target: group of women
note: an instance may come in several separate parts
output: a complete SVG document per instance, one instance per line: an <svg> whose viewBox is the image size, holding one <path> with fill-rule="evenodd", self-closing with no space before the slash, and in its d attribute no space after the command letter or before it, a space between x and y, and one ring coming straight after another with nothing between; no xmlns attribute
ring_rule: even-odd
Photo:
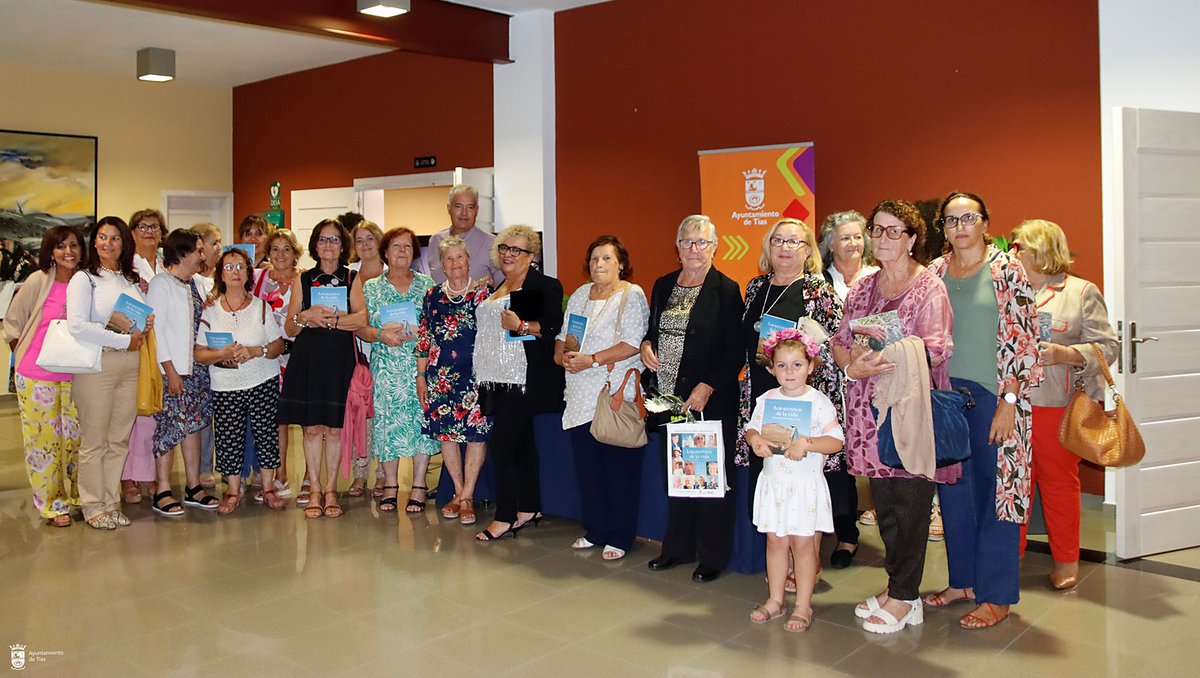
<svg viewBox="0 0 1200 678"><path fill-rule="evenodd" d="M750 497L763 464L741 435L756 399L780 384L764 365L762 322L769 316L796 324L821 344L809 382L835 405L845 432L845 449L824 461L837 538L830 565L848 567L858 547L856 476L868 478L886 553L887 587L857 607L869 630L893 631L922 621L924 606L977 605L961 618L964 628L983 628L1001 622L1018 598L1018 566L1034 482L1041 486L1055 564L1051 583L1065 589L1078 577L1079 460L1057 445L1057 423L1077 377L1096 395L1100 365L1089 343L1113 360L1117 346L1097 287L1067 274L1070 259L1062 229L1048 221L1028 221L1017 229L1009 253L991 246L983 198L956 192L942 200L936 224L946 235L947 253L932 263L921 260L928 226L913 203L885 199L865 218L855 211L831 214L818 233L800 219L780 219L764 234L759 275L744 290L713 266L717 229L703 214L685 217L674 235L680 268L657 279L649 297L633 282L630 254L617 236L599 236L588 246L583 263L589 281L570 294L565 313L588 319L583 341L566 330L561 283L537 269L541 238L527 226L508 227L494 239L490 257L504 275L499 285L470 279L470 250L459 236L442 239L434 252L448 278L441 285L413 268L422 255L419 238L409 229L325 220L314 227L307 248L316 266L299 271L300 248L293 235L249 217L238 234L256 249L221 249L219 230L209 224L167 233L162 214L145 209L130 221L106 216L87 235L62 225L46 232L38 272L27 281L5 317L5 335L14 348L25 449L35 506L52 525L69 526L73 507L96 529L130 524L119 505L150 495L154 512L172 518L191 507L232 514L244 500L243 478L258 470L264 487L254 498L273 510L285 506L287 425L302 426L306 472L297 501L309 518L341 516L335 475L357 467L351 495L365 491L364 449L380 463L382 479L375 489L381 512L399 510L399 459L413 459L413 481L405 512L423 512L427 497L422 481L430 456L440 452L455 492L441 515L468 525L477 521L474 493L487 450L495 466L496 513L475 538L487 542L513 535L542 519L535 415L559 412L574 450L585 532L571 548L600 548L608 561L626 556L636 532L643 452L598 441L591 426L599 393L616 393L632 401L639 387L626 371L639 370L648 389L676 396L694 413L721 423L727 478L746 465ZM917 474L880 462L873 404L880 378L895 377L896 364L856 320L893 312L903 336L920 339L932 387L968 389L977 406L969 410L971 456L960 463ZM719 577L730 561L736 506L729 488L721 499L670 498L663 552L648 563L653 571L697 561L693 579L704 583ZM162 409L151 417L135 416L142 329L125 334L105 326L122 293L149 304L163 394ZM64 318L75 340L103 346L101 369L93 374L59 375L36 365L52 319ZM934 493L943 508L950 577L948 588L923 598L919 594ZM203 476L206 430L228 489L221 500L209 494ZM185 484L180 504L170 490L173 448L183 449Z"/></svg>

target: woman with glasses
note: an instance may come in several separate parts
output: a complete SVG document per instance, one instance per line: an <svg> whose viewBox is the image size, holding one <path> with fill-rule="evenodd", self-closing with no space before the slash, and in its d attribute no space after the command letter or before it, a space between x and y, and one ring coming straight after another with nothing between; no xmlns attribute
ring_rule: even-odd
<svg viewBox="0 0 1200 678"><path fill-rule="evenodd" d="M369 320L367 326L357 331L356 336L364 342L375 344L370 357L374 407L372 454L383 469L383 496L379 502L380 511L391 512L397 510L398 470L400 458L411 459L413 479L405 509L406 513L422 513L428 498L424 480L430 457L439 450L438 443L422 433L422 409L419 394L418 380L423 376L418 370L418 358L415 352L424 299L434 284L433 279L412 269L413 262L421 253L415 232L406 228L390 229L376 244L376 259L381 254L386 259L387 272L361 285ZM412 323L400 323L388 319L392 308L405 304L412 312Z"/></svg>
<svg viewBox="0 0 1200 678"><path fill-rule="evenodd" d="M841 321L842 303L822 276L822 261L814 245L815 237L811 227L797 219L785 218L774 223L764 235L758 268L765 272L747 283L741 330L747 376L741 390L736 465L749 467L748 497L751 511L758 477L763 468L763 460L746 445L743 432L750 419L752 406L763 393L778 387L778 382L766 368L768 362L762 352L762 342L781 327L780 319L794 327L802 319L811 319L828 335L835 333ZM825 458L824 473L829 486L838 541L833 562L849 561L857 549L858 533L855 521L857 494L845 469L844 454L840 452ZM842 381L826 342L821 342L822 365L812 372L808 382L832 401L840 417L842 410ZM795 577L789 577L784 586L790 590L795 588ZM820 542L818 538L813 540L819 557Z"/></svg>
<svg viewBox="0 0 1200 678"><path fill-rule="evenodd" d="M874 261L871 253L871 242L865 219L858 211L850 210L830 214L823 223L820 230L820 254L823 264L824 277L833 287L839 298L844 301L855 282L880 269L870 263Z"/></svg>
<svg viewBox="0 0 1200 678"><path fill-rule="evenodd" d="M722 421L726 478L732 478L732 459L737 438L738 375L745 361L737 321L744 311L738 284L712 266L718 238L714 223L705 215L689 215L678 225L675 243L681 268L656 280L651 295L649 329L640 347L643 364L655 374L659 393L674 395L685 401L686 406L706 419ZM732 492L728 490L722 498L668 498L668 523L661 554L647 563L652 571L666 570L699 559L692 579L703 584L717 579L726 568L731 555L735 506Z"/></svg>
<svg viewBox="0 0 1200 678"><path fill-rule="evenodd" d="M128 439L136 416L137 384L140 366L138 353L143 341L143 331L134 328L129 335L111 330L105 325L122 293L143 302L138 275L133 266L134 242L127 225L120 217L110 216L101 219L91 231L82 275L72 276L67 287L66 315L70 332L77 340L104 347L99 374L75 374L72 390L79 416L81 435L77 474L80 500L86 522L93 528L111 530L131 523L119 509L119 489L123 466L128 452ZM154 318L152 314L147 321L147 329L153 328Z"/></svg>
<svg viewBox="0 0 1200 678"><path fill-rule="evenodd" d="M961 602L974 602L978 605L959 620L962 628L977 629L992 627L1008 617L1010 606L1019 601L1020 527L1027 521L1030 504L1030 446L1031 414L1030 389L1043 379L1038 357L1035 293L1019 261L991 245L987 234L988 212L981 197L972 193L954 192L942 201L938 214L949 244L949 253L931 263L930 269L944 279L954 314L954 355L949 365L952 387L969 389L977 405L966 412L970 430L971 456L962 465L962 479L957 483L939 487L945 532L950 587L924 598L927 606L942 607Z"/></svg>
<svg viewBox="0 0 1200 678"><path fill-rule="evenodd" d="M199 235L187 230L177 230L169 234L164 246L164 268L151 282L145 301L153 308L158 321L155 336L160 370L163 380L163 408L154 415L156 426L153 448L156 468L156 492L152 506L154 512L167 517L180 517L184 509L171 497L171 482L175 446L180 446L184 462L185 478L183 505L214 511L219 501L207 493L200 483L200 430L212 422L211 384L207 365L196 362L193 351L205 301L194 278L203 265L204 252Z"/></svg>
<svg viewBox="0 0 1200 678"><path fill-rule="evenodd" d="M496 511L491 523L475 537L487 543L517 532L531 523L536 526L541 519L538 449L533 431L533 415L563 410L564 373L554 362L554 341L562 326L562 283L531 266L542 245L536 231L525 225L510 226L495 237L492 253L493 263L505 275L503 284L477 308L477 330L472 362L480 392L481 410L492 425L489 444L495 467Z"/></svg>
<svg viewBox="0 0 1200 678"><path fill-rule="evenodd" d="M143 487L149 496L154 493L153 487L155 475L152 442L155 425L153 417L137 416L129 440L129 449L122 475L121 493L124 503L136 504L141 502ZM147 293L150 280L158 273L162 266L161 244L167 235L166 221L161 212L153 209L143 209L134 213L129 222L135 245L133 264L140 278L139 285L143 293Z"/></svg>
<svg viewBox="0 0 1200 678"><path fill-rule="evenodd" d="M366 326L366 314L361 293L351 294L354 274L346 267L349 250L349 234L336 219L324 219L312 230L307 249L318 265L300 274L300 294L292 295L284 331L295 339L289 368L284 376L278 412L278 423L302 425L307 478L315 492L305 511L306 518L339 517L344 513L337 501L336 476L341 456L341 431L344 420L347 395L356 362L353 332ZM332 288L333 292L320 292L314 301L314 291Z"/></svg>
<svg viewBox="0 0 1200 678"><path fill-rule="evenodd" d="M955 348L950 335L954 323L944 284L919 261L927 226L915 204L901 200L886 200L878 203L868 218L870 237L880 270L854 284L847 297L840 326L832 340L832 353L847 382L845 407L846 455L852 475L869 478L885 553L884 566L888 576L887 588L856 607L856 615L864 620L864 630L877 633L892 633L924 621L919 589L926 556L926 542L935 483L954 482L961 472L958 464L937 469L933 477L916 475L880 463L876 421L871 402L880 376L892 372L895 366L869 345L870 335L852 326L852 321L894 311L904 336L921 338L929 358L931 376L937 389L949 386L947 361Z"/></svg>
<svg viewBox="0 0 1200 678"><path fill-rule="evenodd" d="M1013 232L1010 250L1023 265L1031 285L1035 289L1039 324L1039 353L1045 380L1031 389L1032 419L1031 445L1033 450L1031 488L1040 492L1054 566L1048 579L1054 589L1070 589L1077 583L1079 567L1080 503L1079 457L1065 449L1059 441L1058 432L1065 408L1074 392L1074 382L1082 380L1090 397L1102 402L1105 383L1101 375L1102 366L1090 344L1099 346L1107 364L1113 362L1119 353L1120 346L1109 320L1104 298L1096 285L1067 273L1072 262L1065 232L1056 223L1043 220L1026 220ZM1023 553L1027 524L1021 524L1021 548Z"/></svg>
<svg viewBox="0 0 1200 678"><path fill-rule="evenodd" d="M242 502L241 484L247 426L249 419L263 483L262 502L270 509L282 509L285 504L274 486L274 474L280 463L276 423L279 367L276 359L283 347L281 332L273 314L269 313L265 301L253 295L253 261L242 249L230 249L217 261L216 296L214 303L204 309L194 348L196 359L210 366L214 405L214 427L216 435L216 469L227 481L227 491L216 511L224 516L233 513ZM230 342L218 347L210 338L214 332L224 334Z"/></svg>

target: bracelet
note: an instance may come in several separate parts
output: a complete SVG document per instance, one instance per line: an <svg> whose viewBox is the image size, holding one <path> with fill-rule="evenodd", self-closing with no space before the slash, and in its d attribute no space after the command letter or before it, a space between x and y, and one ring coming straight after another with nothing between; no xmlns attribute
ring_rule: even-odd
<svg viewBox="0 0 1200 678"><path fill-rule="evenodd" d="M521 335L529 335L529 321L521 321L518 332Z"/></svg>
<svg viewBox="0 0 1200 678"><path fill-rule="evenodd" d="M841 370L844 378L847 382L854 382L858 380L853 378L848 374L849 363L846 367Z"/></svg>
<svg viewBox="0 0 1200 678"><path fill-rule="evenodd" d="M378 328L377 329L377 335L376 342L380 342L382 341L381 336L382 338L382 327Z"/></svg>

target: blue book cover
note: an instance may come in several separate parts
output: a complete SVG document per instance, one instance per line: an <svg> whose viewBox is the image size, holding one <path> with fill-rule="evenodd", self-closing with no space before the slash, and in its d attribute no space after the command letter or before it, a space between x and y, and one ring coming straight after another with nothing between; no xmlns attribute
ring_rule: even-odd
<svg viewBox="0 0 1200 678"><path fill-rule="evenodd" d="M312 287L310 291L310 297L312 305L324 305L334 308L343 313L348 313L348 288L344 287Z"/></svg>
<svg viewBox="0 0 1200 678"><path fill-rule="evenodd" d="M250 259L252 265L256 264L257 260L255 259L256 251L255 245L251 243L239 243L225 246L223 249L223 253L233 249L239 249L244 251Z"/></svg>
<svg viewBox="0 0 1200 678"><path fill-rule="evenodd" d="M796 401L783 399L769 398L764 401L763 419L760 434L767 439L769 446L774 454L784 454L789 443L798 437L811 435L812 403L807 401Z"/></svg>
<svg viewBox="0 0 1200 678"><path fill-rule="evenodd" d="M234 339L232 333L226 332L218 332L206 331L205 336L208 349L221 349L233 343Z"/></svg>
<svg viewBox="0 0 1200 678"><path fill-rule="evenodd" d="M414 302L410 301L384 305L380 309L380 321L384 326L390 323L405 324L412 326L417 325L417 310Z"/></svg>
<svg viewBox="0 0 1200 678"><path fill-rule="evenodd" d="M126 294L122 294L118 299L106 324L106 329L123 334L131 334L135 328L144 331L148 317L153 311L152 307Z"/></svg>
<svg viewBox="0 0 1200 678"><path fill-rule="evenodd" d="M584 341L588 322L588 317L581 315L572 313L568 315L564 343L566 350L576 352L580 351Z"/></svg>
<svg viewBox="0 0 1200 678"><path fill-rule="evenodd" d="M793 329L797 327L798 322L767 314L761 317L761 321L759 335L760 339L765 339L778 332L784 329Z"/></svg>

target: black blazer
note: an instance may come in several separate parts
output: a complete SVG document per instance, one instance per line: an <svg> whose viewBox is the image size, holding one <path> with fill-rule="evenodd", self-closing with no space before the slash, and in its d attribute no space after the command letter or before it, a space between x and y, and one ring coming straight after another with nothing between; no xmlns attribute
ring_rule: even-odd
<svg viewBox="0 0 1200 678"><path fill-rule="evenodd" d="M726 420L736 416L739 399L738 376L744 364L744 355L739 336L743 302L738 284L714 268L710 268L702 286L689 319L674 394L686 400L697 383L702 382L715 389L704 411L705 418ZM651 296L649 327L645 340L649 341L658 355L659 321L681 271L677 270L660 278L655 282Z"/></svg>
<svg viewBox="0 0 1200 678"><path fill-rule="evenodd" d="M564 408L565 373L563 369L553 362L555 339L563 326L563 289L559 280L545 275L531 266L520 289L541 292L541 305L536 317L520 318L524 321L540 323L541 337L523 343L527 362L526 391L534 413L561 412Z"/></svg>

